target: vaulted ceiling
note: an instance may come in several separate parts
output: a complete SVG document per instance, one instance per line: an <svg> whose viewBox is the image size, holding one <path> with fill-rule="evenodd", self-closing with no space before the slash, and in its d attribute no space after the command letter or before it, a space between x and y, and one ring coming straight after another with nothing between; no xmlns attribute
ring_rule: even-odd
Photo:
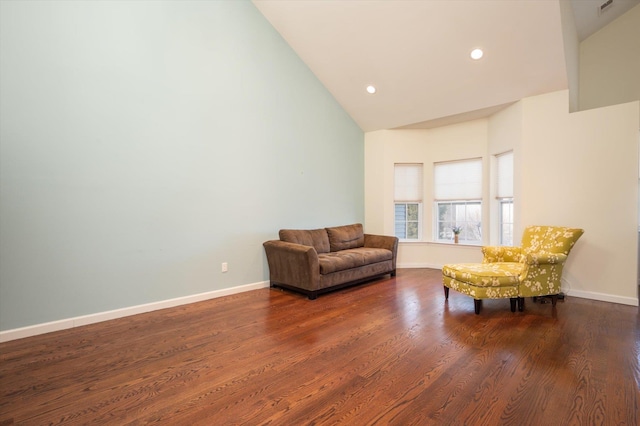
<svg viewBox="0 0 640 426"><path fill-rule="evenodd" d="M256 6L362 129L366 131L402 127L424 128L484 116L525 97L568 88L564 53L559 0L253 0ZM599 6L608 0L571 0L579 39L585 38L637 4L640 0L617 0L603 13L598 12ZM469 55L474 48L482 48L485 55L479 60L472 60ZM376 94L366 93L368 84L377 88Z"/></svg>

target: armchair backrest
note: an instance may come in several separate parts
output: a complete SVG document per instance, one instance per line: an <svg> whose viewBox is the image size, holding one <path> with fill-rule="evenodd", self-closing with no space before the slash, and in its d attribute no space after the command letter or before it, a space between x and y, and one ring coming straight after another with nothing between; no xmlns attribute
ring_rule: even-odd
<svg viewBox="0 0 640 426"><path fill-rule="evenodd" d="M523 255L540 252L568 254L576 242L583 234L585 230L574 228L547 226L529 226L524 230L521 245Z"/></svg>

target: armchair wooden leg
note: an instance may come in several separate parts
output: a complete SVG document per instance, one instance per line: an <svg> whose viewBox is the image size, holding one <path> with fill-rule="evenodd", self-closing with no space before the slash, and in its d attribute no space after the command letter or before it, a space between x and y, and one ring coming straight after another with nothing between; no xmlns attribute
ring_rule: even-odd
<svg viewBox="0 0 640 426"><path fill-rule="evenodd" d="M510 298L510 304L511 312L515 312L516 308L516 300L517 302L518 298Z"/></svg>
<svg viewBox="0 0 640 426"><path fill-rule="evenodd" d="M557 302L558 296L559 295L551 295L552 302L552 306L555 307Z"/></svg>
<svg viewBox="0 0 640 426"><path fill-rule="evenodd" d="M518 309L521 313L524 309L524 297L519 297L518 300Z"/></svg>
<svg viewBox="0 0 640 426"><path fill-rule="evenodd" d="M449 294L449 288L445 286L444 287L445 300L448 300Z"/></svg>
<svg viewBox="0 0 640 426"><path fill-rule="evenodd" d="M475 313L478 314L480 313L481 306L482 302L482 300L476 299L474 299L474 305Z"/></svg>

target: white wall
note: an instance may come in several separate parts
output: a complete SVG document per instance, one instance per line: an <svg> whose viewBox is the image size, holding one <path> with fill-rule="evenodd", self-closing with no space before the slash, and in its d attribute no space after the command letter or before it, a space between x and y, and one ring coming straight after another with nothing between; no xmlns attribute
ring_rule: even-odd
<svg viewBox="0 0 640 426"><path fill-rule="evenodd" d="M363 221L363 133L251 3L240 1L121 2L1 1L0 6L0 120L0 331L261 282L269 278L262 242L276 236L279 227L320 227ZM229 263L229 273L221 274L221 262Z"/></svg>
<svg viewBox="0 0 640 426"><path fill-rule="evenodd" d="M365 225L368 231L390 235L394 234L393 184L395 163L424 163L423 169L425 197L423 205L423 242L408 242L399 244L399 267L439 267L449 260L452 252L461 261L474 261L481 260L480 248L442 243L432 243L432 226L434 218L433 206L431 202L433 198L433 164L437 162L481 157L485 159L483 171L488 178L487 146L488 122L484 119L433 129L415 130L384 130L365 133Z"/></svg>
<svg viewBox="0 0 640 426"><path fill-rule="evenodd" d="M581 42L580 47L580 83L579 104L581 110L628 102L640 99L640 5L633 8L599 31Z"/></svg>
<svg viewBox="0 0 640 426"><path fill-rule="evenodd" d="M521 156L517 165L522 182L517 202L521 203L520 222L524 224L553 224L584 228L585 233L570 256L565 270L566 292L584 297L638 305L637 287L638 167L638 155L639 101L569 114L566 91L523 99L523 135Z"/></svg>
<svg viewBox="0 0 640 426"><path fill-rule="evenodd" d="M516 171L520 169L517 164L521 156L522 130L522 102L518 102L493 115L489 118L488 135L488 155L493 161L492 173L495 174L496 161L494 160L494 156L509 151L513 151L514 155L514 180L513 185L514 195L514 230L513 241L514 245L518 245L520 241L523 229L524 229L519 219L522 204L517 202L522 182L521 175ZM489 197L491 215L489 219L489 241L495 245L499 241L499 215L495 213L499 210L499 203L494 196ZM490 194L496 189L495 178L491 181Z"/></svg>
<svg viewBox="0 0 640 426"><path fill-rule="evenodd" d="M569 107L571 112L579 110L579 49L580 45L577 32L573 11L571 4L571 0L559 0L564 53L567 75L569 94Z"/></svg>
<svg viewBox="0 0 640 426"><path fill-rule="evenodd" d="M634 305L638 304L636 272L637 268L638 154L639 102L624 104L569 114L567 90L522 100L489 118L437 129L380 131L365 134L365 214L367 228L386 233L393 233L393 163L406 161L425 162L425 211L430 211L432 181L431 166L434 161L483 156L487 165L491 156L512 148L514 152L515 239L517 244L524 227L535 224L580 227L586 231L572 253L565 269L563 289L571 295ZM401 243L398 264L405 267L418 266L440 267L446 263L477 261L481 259L480 248L432 243L428 232L423 243ZM490 224L486 216L483 221L486 239ZM430 231L432 216L425 218L425 225Z"/></svg>

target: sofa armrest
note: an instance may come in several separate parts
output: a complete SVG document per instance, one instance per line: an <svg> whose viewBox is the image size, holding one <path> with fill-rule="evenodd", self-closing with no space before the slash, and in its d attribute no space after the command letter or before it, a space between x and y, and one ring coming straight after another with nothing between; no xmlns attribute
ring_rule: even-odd
<svg viewBox="0 0 640 426"><path fill-rule="evenodd" d="M566 260L568 256L562 253L537 252L538 253L527 254L525 258L525 262L529 265L536 266L546 264L563 264Z"/></svg>
<svg viewBox="0 0 640 426"><path fill-rule="evenodd" d="M396 266L398 244L398 238L394 236L390 236L369 234L364 234L364 247L375 248L382 248L387 249L391 251L393 255L393 269L395 272Z"/></svg>
<svg viewBox="0 0 640 426"><path fill-rule="evenodd" d="M394 236L377 235L369 234L365 234L364 247L377 248L384 248L389 250L393 252L397 251L398 242L398 238Z"/></svg>
<svg viewBox="0 0 640 426"><path fill-rule="evenodd" d="M318 289L320 278L318 255L314 247L277 240L271 240L263 243L265 250L269 267L270 281L314 291Z"/></svg>
<svg viewBox="0 0 640 426"><path fill-rule="evenodd" d="M521 247L499 246L482 246L482 252L484 256L482 263L509 262L521 262Z"/></svg>

